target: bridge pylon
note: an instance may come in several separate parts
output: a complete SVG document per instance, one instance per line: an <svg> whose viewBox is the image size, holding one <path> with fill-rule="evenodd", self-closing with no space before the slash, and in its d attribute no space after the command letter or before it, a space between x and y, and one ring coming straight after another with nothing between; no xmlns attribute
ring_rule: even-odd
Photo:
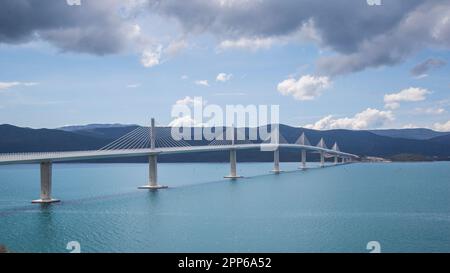
<svg viewBox="0 0 450 273"><path fill-rule="evenodd" d="M240 178L244 177L243 176L237 175L237 153L236 149L232 149L234 148L230 149L230 174L226 176L223 177L226 178L234 180ZM236 136L235 129L236 128L232 127L232 137L231 146L234 146L235 144L235 140Z"/></svg>
<svg viewBox="0 0 450 273"><path fill-rule="evenodd" d="M282 171L280 169L280 151L278 146L274 151L274 167L272 171L272 172L276 174L280 174Z"/></svg>
<svg viewBox="0 0 450 273"><path fill-rule="evenodd" d="M52 162L50 161L40 162L40 174L41 186L40 199L34 200L33 199L32 203L51 203L58 202L61 200L51 198L52 192Z"/></svg>
<svg viewBox="0 0 450 273"><path fill-rule="evenodd" d="M157 152L155 151L155 153L149 155L149 184L147 185L141 186L137 188L142 189L144 189L155 190L168 188L168 186L160 185L158 184L157 180ZM156 150L156 136L155 119L153 118L151 119L150 136L150 148L151 150Z"/></svg>
<svg viewBox="0 0 450 273"><path fill-rule="evenodd" d="M306 162L307 158L305 157L307 157L307 153L305 149L302 149L301 152L301 167L299 167L303 170L306 170Z"/></svg>
<svg viewBox="0 0 450 273"><path fill-rule="evenodd" d="M300 136L295 143L296 144L302 145L305 146L310 146L311 144L306 136L304 132L300 135ZM306 170L307 153L306 149L302 149L301 152L301 164L299 168L303 170Z"/></svg>

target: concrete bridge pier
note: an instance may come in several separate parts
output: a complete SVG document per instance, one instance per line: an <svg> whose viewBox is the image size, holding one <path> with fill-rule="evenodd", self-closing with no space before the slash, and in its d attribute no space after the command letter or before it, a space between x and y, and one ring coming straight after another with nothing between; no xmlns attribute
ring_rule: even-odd
<svg viewBox="0 0 450 273"><path fill-rule="evenodd" d="M237 150L233 149L231 150L230 151L230 174L224 177L225 178L233 179L242 178L242 176L238 176L237 173L237 158L236 151Z"/></svg>
<svg viewBox="0 0 450 273"><path fill-rule="evenodd" d="M325 166L325 162L324 153L322 150L320 153L320 167L323 168Z"/></svg>
<svg viewBox="0 0 450 273"><path fill-rule="evenodd" d="M163 189L168 188L168 186L158 185L157 180L157 153L149 155L149 184L147 185L141 186L137 188L141 189L147 189L152 190ZM151 119L150 136L150 148L155 151L156 145L156 138L155 119L153 118Z"/></svg>
<svg viewBox="0 0 450 273"><path fill-rule="evenodd" d="M277 147L275 151L274 152L274 167L272 171L273 173L278 174L282 172L280 169L280 151L278 147Z"/></svg>
<svg viewBox="0 0 450 273"><path fill-rule="evenodd" d="M149 184L147 185L141 186L137 188L142 189L147 189L152 190L163 189L168 188L168 186L160 185L158 185L157 180L157 156L156 154L154 155L150 155L149 158Z"/></svg>
<svg viewBox="0 0 450 273"><path fill-rule="evenodd" d="M336 154L334 157L334 165L337 165L338 163L338 157Z"/></svg>
<svg viewBox="0 0 450 273"><path fill-rule="evenodd" d="M32 203L52 203L61 201L57 199L53 199L51 196L52 190L52 162L48 161L44 162L40 162L40 172L41 188L40 199L34 200L33 199Z"/></svg>
<svg viewBox="0 0 450 273"><path fill-rule="evenodd" d="M304 150L301 150L301 164L300 169L305 170L306 170L306 159L307 153L306 155L306 150L302 149Z"/></svg>

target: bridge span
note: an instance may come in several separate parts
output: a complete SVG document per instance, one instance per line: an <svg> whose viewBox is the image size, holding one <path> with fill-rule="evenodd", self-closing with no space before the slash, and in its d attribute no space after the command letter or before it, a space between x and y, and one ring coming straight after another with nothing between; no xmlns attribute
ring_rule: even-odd
<svg viewBox="0 0 450 273"><path fill-rule="evenodd" d="M269 143L239 143L233 140L230 143L225 141L221 142L213 141L207 145L192 146L182 141L174 143L173 139L164 138L159 139L160 147L157 144L156 131L154 119L152 119L151 127L140 127L98 150L53 152L23 153L18 153L0 154L0 165L23 164L40 164L40 174L41 188L40 199L31 201L34 203L48 203L59 202L60 200L52 198L52 163L100 159L133 157L148 156L149 160L149 180L147 184L138 188L143 189L156 190L168 187L158 184L157 175L157 156L163 154L198 153L221 151L229 151L230 155L230 173L224 178L235 179L242 178L237 173L237 150L253 150L270 151L274 153L274 166L272 172L276 174L281 174L279 154L280 148L299 150L301 162L300 169L306 169L306 162L307 152L320 153L320 166L325 167L325 157L334 157L334 164L353 162L360 157L356 155L340 151L336 142L332 149L327 148L323 139L315 146L311 145L303 133L295 143L285 143L279 141L284 137L278 136L276 141L272 141ZM233 139L237 137L233 135Z"/></svg>

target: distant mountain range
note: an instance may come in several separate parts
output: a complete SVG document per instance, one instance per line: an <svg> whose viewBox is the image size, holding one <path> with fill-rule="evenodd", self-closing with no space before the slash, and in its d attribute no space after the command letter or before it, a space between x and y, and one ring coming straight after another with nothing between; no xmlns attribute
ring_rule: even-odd
<svg viewBox="0 0 450 273"><path fill-rule="evenodd" d="M369 131L375 134L382 136L386 136L396 138L415 139L424 140L433 138L441 136L449 135L450 133L450 132L440 132L434 131L430 129L420 128L412 128L410 129L389 129L369 130Z"/></svg>
<svg viewBox="0 0 450 273"><path fill-rule="evenodd" d="M280 125L280 131L287 141L293 143L304 132L310 141L314 145L323 137L328 147L332 146L334 142L338 142L341 150L363 156L371 156L389 158L397 160L409 160L413 159L428 160L450 160L450 133L443 133L425 129L376 130L369 131L335 130L320 131L302 128ZM19 152L67 151L76 150L87 150L98 149L104 146L123 135L135 129L138 125L106 124L94 124L83 126L68 126L57 129L33 129L7 125L0 125L0 153ZM202 154L184 154L165 156L161 156L161 161L170 162L186 161L190 162L209 161L228 161L228 152L215 152ZM272 161L272 153L264 153L257 151L239 151L239 161ZM299 161L299 151L281 150L281 159L285 161ZM147 159L136 158L134 159L113 159L130 162L143 162ZM317 155L310 154L310 158L316 159Z"/></svg>
<svg viewBox="0 0 450 273"><path fill-rule="evenodd" d="M134 126L139 126L134 124L133 125L125 124L121 124L115 123L117 124L98 124L78 125L73 125L56 128L57 129L70 132L79 131L85 131L97 129L112 128L120 128Z"/></svg>

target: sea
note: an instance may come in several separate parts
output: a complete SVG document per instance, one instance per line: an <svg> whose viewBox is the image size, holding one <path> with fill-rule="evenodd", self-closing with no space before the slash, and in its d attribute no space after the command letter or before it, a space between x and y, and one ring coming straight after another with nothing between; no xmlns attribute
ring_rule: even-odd
<svg viewBox="0 0 450 273"><path fill-rule="evenodd" d="M31 204L31 200L39 198L40 186L39 164L0 166L0 243L12 252L165 252L237 252L241 253L268 252L292 253L303 252L348 252L365 253L373 251L386 252L450 252L450 162L431 162L427 163L357 163L335 166L331 164L322 169L315 163L308 163L308 169L301 170L298 163L281 163L282 174L271 174L273 163L238 163L238 174L244 177L236 180L222 178L229 173L229 163L158 163L158 182L170 188L156 191L141 190L137 188L148 183L148 164L53 164L53 198L58 198L62 202L47 205Z"/></svg>

